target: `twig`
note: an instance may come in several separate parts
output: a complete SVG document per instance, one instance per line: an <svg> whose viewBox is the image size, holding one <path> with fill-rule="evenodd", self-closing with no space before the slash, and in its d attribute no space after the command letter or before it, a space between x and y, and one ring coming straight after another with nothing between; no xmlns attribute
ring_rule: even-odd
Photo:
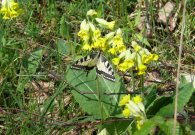
<svg viewBox="0 0 195 135"><path fill-rule="evenodd" d="M174 122L173 135L176 135L176 131L177 115L178 99L179 87L178 89L179 85L179 80L180 72L181 62L181 58L183 43L183 36L185 28L185 21L186 17L185 19L186 4L185 0L182 1L184 6L183 8L182 23L181 33L180 40L179 51L178 66L177 72L176 85L176 89L175 100L174 115Z"/></svg>

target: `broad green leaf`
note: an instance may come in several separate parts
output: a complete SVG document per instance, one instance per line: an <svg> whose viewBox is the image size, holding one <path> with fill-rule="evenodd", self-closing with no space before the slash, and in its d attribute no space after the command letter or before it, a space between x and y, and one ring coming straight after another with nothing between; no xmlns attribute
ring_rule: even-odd
<svg viewBox="0 0 195 135"><path fill-rule="evenodd" d="M57 41L58 51L61 55L69 55L71 51L70 49L70 45L66 43L66 41L62 39L58 39Z"/></svg>
<svg viewBox="0 0 195 135"><path fill-rule="evenodd" d="M152 117L163 107L171 103L172 103L173 99L172 101L172 97L169 97L161 96L159 97L158 97L148 106L146 110L148 118Z"/></svg>
<svg viewBox="0 0 195 135"><path fill-rule="evenodd" d="M30 57L27 59L24 58L23 62L23 66L25 67L21 67L20 70L20 75L18 80L17 91L22 92L23 94L25 86L30 80L32 76L33 75L35 74L40 62L42 58L42 54L43 50L40 49L36 51L31 53Z"/></svg>
<svg viewBox="0 0 195 135"><path fill-rule="evenodd" d="M184 73L182 73L181 76L182 82L192 82L195 89L195 75ZM195 90L193 94L192 95L192 99L191 97L192 101L192 105L195 112Z"/></svg>
<svg viewBox="0 0 195 135"><path fill-rule="evenodd" d="M156 98L157 93L156 92L155 86L150 87L146 88L147 93L148 93L144 98L144 102L145 108L148 108L149 104L150 106L151 104Z"/></svg>
<svg viewBox="0 0 195 135"><path fill-rule="evenodd" d="M181 83L179 88L178 101L178 112L182 111L185 104L186 105L187 103L190 99L194 90L192 83ZM169 104L166 106L160 109L160 111L156 114L159 115L164 116L164 117L168 116L172 117L170 116L173 116L174 112L174 102L170 104Z"/></svg>
<svg viewBox="0 0 195 135"><path fill-rule="evenodd" d="M103 125L103 129L104 127L110 135L118 135L125 134L127 130L127 128L131 128L130 125L132 123L132 119L130 119L126 121L119 121L115 122L107 123Z"/></svg>
<svg viewBox="0 0 195 135"><path fill-rule="evenodd" d="M115 73L116 81L117 82L112 82L101 77L97 77L95 70L91 70L88 74L88 76L86 72L79 70L68 69L66 73L65 78L67 82L71 87L72 85L71 91L75 99L79 104L82 109L89 114L94 116L96 118L107 118L110 116L116 116L116 115L121 113L120 107L118 107L118 102L120 98L120 94L115 94L124 90L121 81L119 77ZM110 93L116 93L114 94L107 95Z"/></svg>
<svg viewBox="0 0 195 135"><path fill-rule="evenodd" d="M133 134L136 135L146 135L150 134L153 129L159 124L163 122L165 120L161 117L157 116L155 117L152 118L152 119L145 121L140 130L138 130Z"/></svg>

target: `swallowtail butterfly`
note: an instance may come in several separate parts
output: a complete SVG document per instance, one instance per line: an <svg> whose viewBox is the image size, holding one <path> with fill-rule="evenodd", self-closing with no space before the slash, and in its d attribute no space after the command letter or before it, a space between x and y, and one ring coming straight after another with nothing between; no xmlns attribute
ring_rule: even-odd
<svg viewBox="0 0 195 135"><path fill-rule="evenodd" d="M108 80L115 82L113 81L115 81L114 72L112 67L111 64L110 64L102 53L102 51L98 51L100 52L93 52L89 55L82 58L78 60L73 64L72 64L71 68L75 69L79 69L83 70L88 71L94 68L95 66L96 70L96 73L100 76L102 76Z"/></svg>

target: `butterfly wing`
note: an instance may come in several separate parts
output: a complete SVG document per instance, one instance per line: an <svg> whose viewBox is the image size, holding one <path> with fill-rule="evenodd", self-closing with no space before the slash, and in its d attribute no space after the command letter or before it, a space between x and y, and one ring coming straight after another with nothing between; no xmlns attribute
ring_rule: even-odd
<svg viewBox="0 0 195 135"><path fill-rule="evenodd" d="M96 71L98 75L102 76L107 79L114 82L115 80L114 72L112 66L103 55L100 55L99 59L98 60L97 66L96 67Z"/></svg>
<svg viewBox="0 0 195 135"><path fill-rule="evenodd" d="M81 69L87 71L88 71L94 68L97 64L99 57L99 53L98 52L94 52L89 55L82 58L78 60L73 64L72 64L71 68L76 69Z"/></svg>

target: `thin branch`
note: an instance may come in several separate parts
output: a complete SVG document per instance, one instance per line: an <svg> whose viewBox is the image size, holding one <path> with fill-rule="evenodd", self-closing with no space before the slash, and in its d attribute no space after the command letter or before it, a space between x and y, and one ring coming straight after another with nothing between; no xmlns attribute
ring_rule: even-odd
<svg viewBox="0 0 195 135"><path fill-rule="evenodd" d="M178 66L177 72L176 85L176 89L175 100L174 115L174 122L173 135L176 135L176 131L177 115L178 100L179 86L179 79L180 73L181 61L181 57L183 45L183 36L185 28L185 21L186 17L185 16L186 8L186 4L185 0L182 1L184 6L183 8L182 23L181 33L180 40L179 51Z"/></svg>

